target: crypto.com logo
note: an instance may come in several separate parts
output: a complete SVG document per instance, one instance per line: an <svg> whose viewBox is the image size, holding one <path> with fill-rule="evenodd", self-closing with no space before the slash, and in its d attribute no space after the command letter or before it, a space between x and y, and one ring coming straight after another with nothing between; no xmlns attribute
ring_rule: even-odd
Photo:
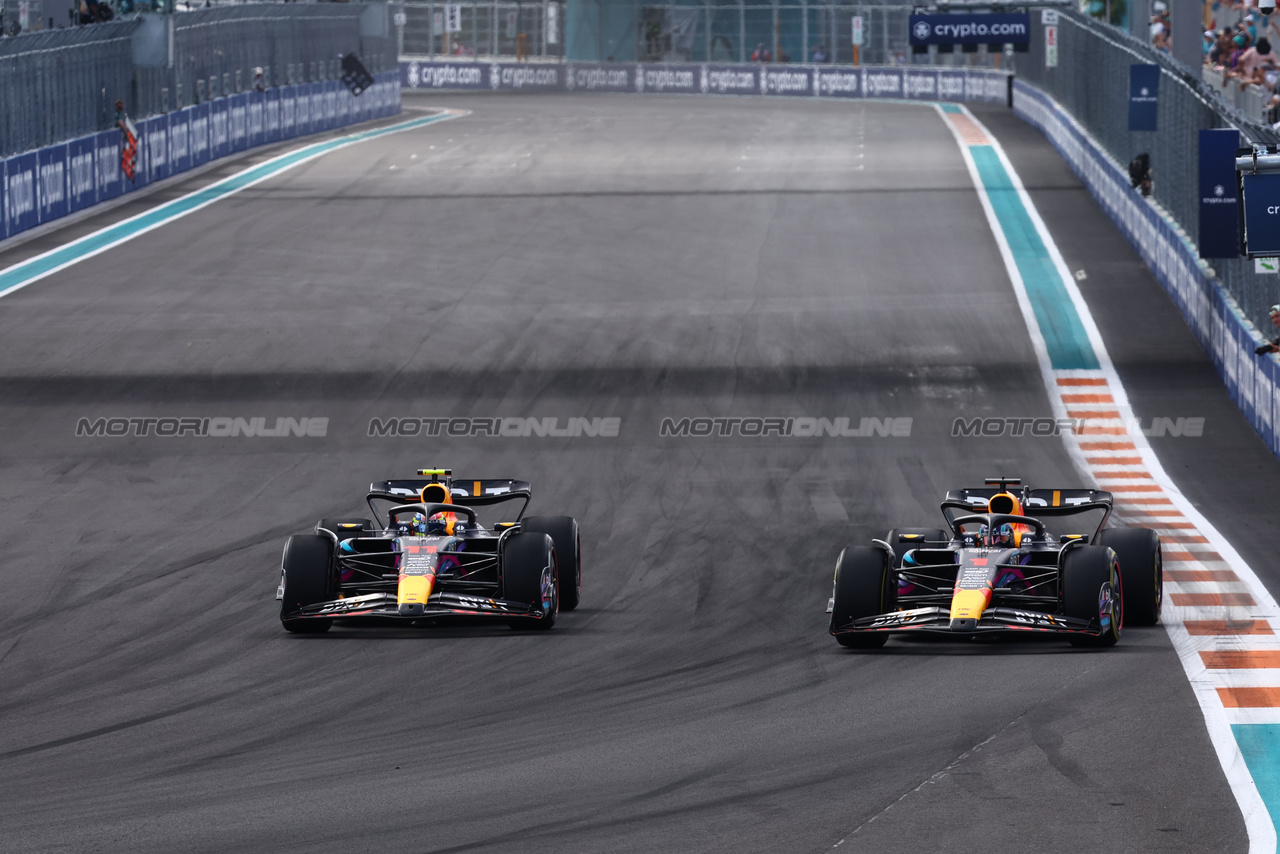
<svg viewBox="0 0 1280 854"><path fill-rule="evenodd" d="M913 33L918 40L924 40L930 37L931 31L930 25L924 21L918 21L913 28Z"/></svg>

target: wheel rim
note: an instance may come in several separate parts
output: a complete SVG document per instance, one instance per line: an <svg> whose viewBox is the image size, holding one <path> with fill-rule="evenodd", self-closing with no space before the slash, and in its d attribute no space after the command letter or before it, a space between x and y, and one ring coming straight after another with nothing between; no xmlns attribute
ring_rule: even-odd
<svg viewBox="0 0 1280 854"><path fill-rule="evenodd" d="M1111 600L1111 611L1112 633L1118 639L1123 629L1124 607L1122 575L1119 567L1114 561L1112 565Z"/></svg>
<svg viewBox="0 0 1280 854"><path fill-rule="evenodd" d="M556 580L557 580L556 563L554 555L552 561L543 571L540 585L541 591L541 603L544 614L549 615L555 613L557 605Z"/></svg>

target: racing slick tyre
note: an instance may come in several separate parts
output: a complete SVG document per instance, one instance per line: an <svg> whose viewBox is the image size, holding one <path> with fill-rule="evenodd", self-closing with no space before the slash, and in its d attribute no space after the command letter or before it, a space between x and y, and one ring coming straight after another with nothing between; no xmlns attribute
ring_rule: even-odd
<svg viewBox="0 0 1280 854"><path fill-rule="evenodd" d="M333 620L316 618L288 619L286 615L296 613L300 608L331 599L334 574L332 541L325 535L312 534L291 536L285 547L282 565L283 596L280 613L283 626L287 631L298 633L323 633L331 627Z"/></svg>
<svg viewBox="0 0 1280 854"><path fill-rule="evenodd" d="M340 540L351 537L367 536L377 531L372 521L368 519L353 518L330 518L322 519L317 525L317 534L321 528L334 532Z"/></svg>
<svg viewBox="0 0 1280 854"><path fill-rule="evenodd" d="M1063 611L1066 616L1087 620L1098 620L1103 628L1101 636L1071 635L1070 642L1077 646L1112 646L1118 641L1123 629L1124 615L1124 596L1119 566L1114 552L1106 546L1082 546L1067 551L1060 568L1063 600Z"/></svg>
<svg viewBox="0 0 1280 854"><path fill-rule="evenodd" d="M906 552L918 547L941 547L942 543L938 541L950 542L951 538L945 531L939 529L903 527L891 529L885 539L895 551L894 567L900 566ZM920 543L899 543L897 538L901 535L919 535Z"/></svg>
<svg viewBox="0 0 1280 854"><path fill-rule="evenodd" d="M579 525L574 518L565 516L547 516L543 517L531 517L521 522L521 532L543 533L551 537L555 548L557 562L559 607L563 611L573 610L579 605L581 585L581 555Z"/></svg>
<svg viewBox="0 0 1280 854"><path fill-rule="evenodd" d="M845 549L837 560L834 583L833 602L830 630L833 634L841 627L858 618L883 614L896 608L896 583L889 564L889 557L883 549L876 547L855 546ZM855 632L834 636L841 645L849 648L866 649L883 647L888 638L887 632Z"/></svg>
<svg viewBox="0 0 1280 854"><path fill-rule="evenodd" d="M1099 545L1108 546L1115 552L1120 567L1126 621L1131 625L1152 626L1159 621L1163 595L1162 556L1159 534L1149 529L1140 526L1101 530L1098 541Z"/></svg>
<svg viewBox="0 0 1280 854"><path fill-rule="evenodd" d="M501 561L503 580L503 598L517 602L529 603L541 609L542 617L510 620L511 628L547 630L555 624L559 602L555 548L550 537L539 532L521 532L504 540Z"/></svg>

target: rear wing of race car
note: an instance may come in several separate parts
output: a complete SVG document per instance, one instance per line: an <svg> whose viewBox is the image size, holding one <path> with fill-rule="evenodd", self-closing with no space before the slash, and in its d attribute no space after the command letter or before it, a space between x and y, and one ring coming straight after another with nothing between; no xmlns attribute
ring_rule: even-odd
<svg viewBox="0 0 1280 854"><path fill-rule="evenodd" d="M1017 497L1026 516L1041 519L1052 517L1070 517L1093 511L1101 511L1101 515L1090 539L1107 523L1113 508L1113 495L1101 490L1083 488L1065 489L1035 489L1017 485L1017 480L1005 479L1003 484L949 491L940 506L943 513L949 522L956 517L952 511L962 515L985 511L991 498L1000 493L1008 493Z"/></svg>
<svg viewBox="0 0 1280 854"><path fill-rule="evenodd" d="M455 504L468 507L486 506L523 498L523 504L515 519L522 517L531 498L531 483L523 481L510 479L468 479L450 477L443 481L436 478L398 479L371 483L366 500L373 510L375 500L389 501L397 504L410 503L424 500L422 491L430 484L445 484L450 494L450 501Z"/></svg>

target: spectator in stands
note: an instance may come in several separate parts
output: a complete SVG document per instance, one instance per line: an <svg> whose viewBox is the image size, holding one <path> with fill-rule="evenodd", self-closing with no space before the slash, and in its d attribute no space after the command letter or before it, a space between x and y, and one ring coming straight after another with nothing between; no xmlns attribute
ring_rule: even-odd
<svg viewBox="0 0 1280 854"><path fill-rule="evenodd" d="M1223 65L1224 72L1222 85L1225 87L1232 76L1236 76L1234 72L1240 60L1249 47L1249 39L1246 33L1236 33L1232 39L1233 46Z"/></svg>
<svg viewBox="0 0 1280 854"><path fill-rule="evenodd" d="M1218 67L1225 67L1236 47L1231 29L1223 28L1218 35L1214 48L1210 55L1211 64Z"/></svg>
<svg viewBox="0 0 1280 854"><path fill-rule="evenodd" d="M1240 79L1240 89L1244 90L1248 85L1265 85L1265 75L1268 70L1274 70L1275 64L1275 56L1272 52L1269 40L1264 37L1259 39L1256 44L1243 52L1233 68L1224 77L1224 85L1227 78L1234 77Z"/></svg>
<svg viewBox="0 0 1280 854"><path fill-rule="evenodd" d="M1241 30L1249 35L1251 41L1256 42L1258 38L1258 31L1256 17L1251 13L1244 16L1239 26Z"/></svg>
<svg viewBox="0 0 1280 854"><path fill-rule="evenodd" d="M771 61L772 57L770 51L766 48L764 43L758 43L757 47L751 56L751 61L756 62L767 63Z"/></svg>
<svg viewBox="0 0 1280 854"><path fill-rule="evenodd" d="M1268 342L1255 348L1255 353L1259 355L1280 352L1280 335L1277 336L1267 340ZM1269 312L1270 319L1274 327L1280 330L1280 304L1272 305Z"/></svg>
<svg viewBox="0 0 1280 854"><path fill-rule="evenodd" d="M811 54L812 62L817 63L826 63L828 58L824 44L819 43L812 51Z"/></svg>

